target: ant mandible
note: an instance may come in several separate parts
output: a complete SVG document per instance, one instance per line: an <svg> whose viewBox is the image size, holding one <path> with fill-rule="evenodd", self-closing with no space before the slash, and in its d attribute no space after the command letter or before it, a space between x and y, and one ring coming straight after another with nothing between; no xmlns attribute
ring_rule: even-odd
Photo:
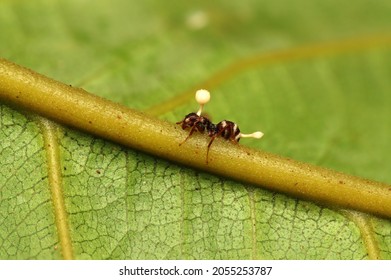
<svg viewBox="0 0 391 280"><path fill-rule="evenodd" d="M206 162L208 165L209 151L210 147L215 139L220 136L237 144L241 137L261 138L263 135L263 133L258 131L251 134L245 134L241 133L239 128L237 124L233 122L226 120L221 121L216 125L211 122L207 117L201 115L203 107L210 99L210 94L208 90L201 89L196 92L195 98L200 107L197 113L191 113L185 116L185 118L181 121L175 124L181 124L182 129L187 130L185 129L190 128L190 132L186 139L179 144L180 145L186 142L191 135L196 131L201 133L208 132L208 136L212 138L211 139L208 145L207 150Z"/></svg>

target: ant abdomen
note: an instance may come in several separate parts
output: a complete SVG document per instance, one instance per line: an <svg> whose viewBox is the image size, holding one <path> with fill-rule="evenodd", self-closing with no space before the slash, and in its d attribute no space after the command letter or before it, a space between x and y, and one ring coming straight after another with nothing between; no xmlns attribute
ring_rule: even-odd
<svg viewBox="0 0 391 280"><path fill-rule="evenodd" d="M216 125L216 136L220 136L228 140L230 140L234 142L239 142L240 138L240 130L237 124L231 121L225 120L222 121Z"/></svg>

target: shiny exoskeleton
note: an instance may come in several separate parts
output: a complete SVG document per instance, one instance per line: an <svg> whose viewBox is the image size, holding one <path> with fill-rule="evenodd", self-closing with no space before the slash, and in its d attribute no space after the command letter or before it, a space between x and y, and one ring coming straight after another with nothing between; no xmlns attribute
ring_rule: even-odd
<svg viewBox="0 0 391 280"><path fill-rule="evenodd" d="M235 143L238 143L240 139L240 130L237 124L233 122L225 120L217 124L213 133L209 133L209 134L212 138L208 146L209 147L213 142L215 138L220 136Z"/></svg>
<svg viewBox="0 0 391 280"><path fill-rule="evenodd" d="M208 135L211 139L208 145L206 162L208 162L209 149L216 137L222 137L235 143L239 142L241 134L240 135L240 130L236 123L229 121L225 120L220 122L216 125L212 123L209 119L204 116L200 116L195 113L190 113L181 121L176 123L181 125L182 129L186 130L186 129L190 128L190 132L188 136L180 145L187 141L187 140L195 131L203 133L207 130Z"/></svg>
<svg viewBox="0 0 391 280"><path fill-rule="evenodd" d="M202 133L206 132L207 131L209 136L213 136L215 129L215 125L207 118L203 116L200 116L195 113L191 113L187 115L186 115L184 119L182 121L175 123L177 124L181 124L182 129L186 130L187 128L191 129L189 134L187 138L180 144L182 144L196 131Z"/></svg>

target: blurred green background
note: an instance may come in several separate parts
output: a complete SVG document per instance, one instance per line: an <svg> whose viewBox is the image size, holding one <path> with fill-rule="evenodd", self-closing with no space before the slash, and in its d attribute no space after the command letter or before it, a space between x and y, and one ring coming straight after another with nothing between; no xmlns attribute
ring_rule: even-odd
<svg viewBox="0 0 391 280"><path fill-rule="evenodd" d="M68 84L81 87L95 94L174 122L182 119L185 114L197 109L193 96L194 89L202 86L212 90L212 99L206 110L215 122L226 118L237 122L244 133L262 129L266 136L261 141L245 140L241 144L371 179L391 183L390 139L391 135L391 51L391 1L350 1L322 0L274 1L97 1L1 0L0 5L0 56ZM375 257L391 258L390 222L370 216L364 227L349 215L302 201L184 168L60 126L59 139L62 155L64 194L69 218L75 258L101 258L248 259L365 259L369 256L362 228L369 230L377 247ZM0 258L62 258L59 250L53 250L58 243L47 179L47 168L41 132L37 124L18 111L1 105L0 188L0 207L3 213L0 217ZM36 220L46 221L36 227Z"/></svg>

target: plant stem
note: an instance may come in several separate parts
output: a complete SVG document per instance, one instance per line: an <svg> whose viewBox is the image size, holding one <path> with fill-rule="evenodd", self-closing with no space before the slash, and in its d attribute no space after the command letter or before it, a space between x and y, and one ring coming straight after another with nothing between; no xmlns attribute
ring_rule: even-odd
<svg viewBox="0 0 391 280"><path fill-rule="evenodd" d="M0 101L31 111L58 122L141 151L192 167L294 196L327 205L353 209L371 213L385 217L391 217L391 186L299 162L261 151L247 148L218 139L214 142L209 155L209 164L206 164L206 147L209 140L205 135L195 135L179 147L180 142L187 137L189 131L184 131L177 125L160 120L88 93L82 89L61 83L0 58Z"/></svg>

